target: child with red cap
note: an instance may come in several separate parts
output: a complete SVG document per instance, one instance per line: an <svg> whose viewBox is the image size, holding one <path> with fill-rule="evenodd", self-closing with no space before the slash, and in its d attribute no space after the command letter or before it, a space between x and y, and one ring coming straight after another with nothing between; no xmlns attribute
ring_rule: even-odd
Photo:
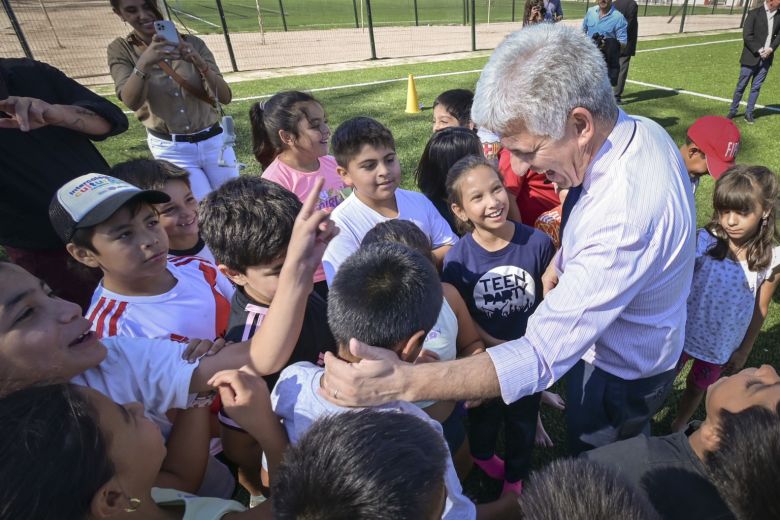
<svg viewBox="0 0 780 520"><path fill-rule="evenodd" d="M703 116L695 121L687 130L686 143L679 148L693 185L694 193L697 188L701 177L709 173L716 181L729 168L734 165L740 145L741 136L738 127L729 119L718 116Z"/></svg>

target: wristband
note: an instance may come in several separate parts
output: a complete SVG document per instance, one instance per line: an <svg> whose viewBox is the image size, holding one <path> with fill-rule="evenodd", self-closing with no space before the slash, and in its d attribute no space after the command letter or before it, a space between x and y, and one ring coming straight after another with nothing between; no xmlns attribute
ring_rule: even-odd
<svg viewBox="0 0 780 520"><path fill-rule="evenodd" d="M209 391L211 392L197 394L194 398L192 398L188 405L188 408L206 408L211 406L214 401L216 397L217 393L216 391Z"/></svg>
<svg viewBox="0 0 780 520"><path fill-rule="evenodd" d="M148 79L148 74L142 71L136 67L134 67L132 73L137 76L144 80Z"/></svg>

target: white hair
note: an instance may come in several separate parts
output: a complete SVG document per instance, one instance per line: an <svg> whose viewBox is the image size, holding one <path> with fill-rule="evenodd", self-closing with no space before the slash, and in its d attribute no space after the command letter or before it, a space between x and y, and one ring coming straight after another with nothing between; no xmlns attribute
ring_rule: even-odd
<svg viewBox="0 0 780 520"><path fill-rule="evenodd" d="M586 108L595 119L603 122L614 121L618 112L603 56L592 41L578 28L567 27L562 24L543 23L524 28L507 36L495 50L482 72L477 84L472 109L472 119L477 126L503 135L512 123L521 122L533 135L546 136L556 140L563 137L568 116L575 107Z"/></svg>

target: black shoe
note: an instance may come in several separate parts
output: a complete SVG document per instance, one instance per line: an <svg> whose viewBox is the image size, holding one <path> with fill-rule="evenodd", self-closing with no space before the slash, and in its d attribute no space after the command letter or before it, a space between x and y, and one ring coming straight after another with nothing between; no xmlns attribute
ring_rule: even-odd
<svg viewBox="0 0 780 520"><path fill-rule="evenodd" d="M736 112L729 112L726 116L727 119L731 120L735 118L736 116Z"/></svg>
<svg viewBox="0 0 780 520"><path fill-rule="evenodd" d="M752 114L745 114L744 118L747 123L750 124L754 124L754 118Z"/></svg>

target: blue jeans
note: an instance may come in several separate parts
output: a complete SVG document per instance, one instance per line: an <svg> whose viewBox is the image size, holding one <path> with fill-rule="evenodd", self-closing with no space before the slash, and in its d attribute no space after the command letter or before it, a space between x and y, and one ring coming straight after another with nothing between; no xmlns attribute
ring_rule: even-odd
<svg viewBox="0 0 780 520"><path fill-rule="evenodd" d="M676 373L675 369L653 376L636 380L624 380L581 360L566 374L566 407L567 437L572 455L641 434L650 435L650 420L663 404L671 390Z"/></svg>
<svg viewBox="0 0 780 520"><path fill-rule="evenodd" d="M745 111L746 116L751 115L758 98L761 87L767 75L770 65L765 62L765 60L760 60L758 64L752 67L742 65L740 71L739 77L730 109L730 114L735 114L737 111L744 92L752 77L751 88L747 103L747 107Z"/></svg>

